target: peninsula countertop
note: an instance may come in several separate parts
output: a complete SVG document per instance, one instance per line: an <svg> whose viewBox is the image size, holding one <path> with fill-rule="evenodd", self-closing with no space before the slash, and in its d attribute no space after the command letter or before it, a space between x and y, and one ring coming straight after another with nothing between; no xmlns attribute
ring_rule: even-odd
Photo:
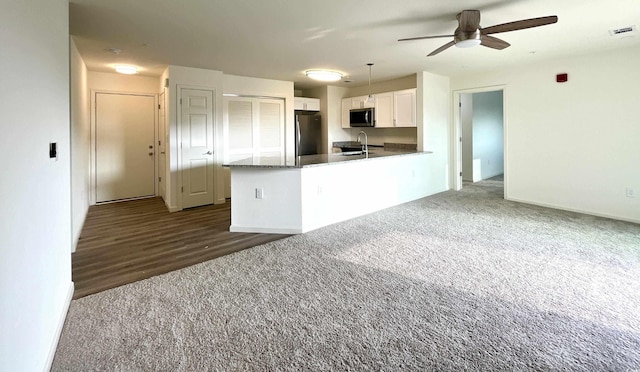
<svg viewBox="0 0 640 372"><path fill-rule="evenodd" d="M302 168L329 165L339 163L357 161L369 161L369 160L395 156L409 156L419 154L429 154L433 152L429 151L387 151L378 148L369 152L368 156L364 154L333 153L329 154L308 155L296 157L288 157L284 159L277 157L257 157L244 159L224 164L225 167L266 168Z"/></svg>

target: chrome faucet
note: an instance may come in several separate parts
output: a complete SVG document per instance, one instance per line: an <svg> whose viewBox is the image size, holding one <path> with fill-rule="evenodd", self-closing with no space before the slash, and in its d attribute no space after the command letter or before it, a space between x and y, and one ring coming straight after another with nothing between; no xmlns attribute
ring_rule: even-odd
<svg viewBox="0 0 640 372"><path fill-rule="evenodd" d="M363 131L362 130L358 133L357 142L360 143L361 143L360 135L364 133L365 143L362 147L362 150L368 158L368 138L367 134Z"/></svg>

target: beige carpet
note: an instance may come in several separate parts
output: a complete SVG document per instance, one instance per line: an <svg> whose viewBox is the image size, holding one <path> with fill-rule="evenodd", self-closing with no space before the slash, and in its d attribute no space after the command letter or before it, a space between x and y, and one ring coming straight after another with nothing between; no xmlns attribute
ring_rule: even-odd
<svg viewBox="0 0 640 372"><path fill-rule="evenodd" d="M285 370L542 370L625 371L640 369L640 225L502 201L500 182L488 181L466 186L461 192L447 192L342 223L247 250L164 275L72 301L53 366L54 371L116 370L121 371Z"/></svg>

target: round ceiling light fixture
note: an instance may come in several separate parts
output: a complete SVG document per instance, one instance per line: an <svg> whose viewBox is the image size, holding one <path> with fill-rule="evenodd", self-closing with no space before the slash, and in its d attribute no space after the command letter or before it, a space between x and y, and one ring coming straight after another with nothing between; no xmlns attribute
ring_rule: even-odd
<svg viewBox="0 0 640 372"><path fill-rule="evenodd" d="M342 80L343 74L335 71L321 70L305 70L305 75L310 78L319 81L330 82Z"/></svg>
<svg viewBox="0 0 640 372"><path fill-rule="evenodd" d="M480 45L482 41L481 38L481 33L479 29L473 32L465 32L457 29L454 36L455 46L459 48L467 48L474 47Z"/></svg>
<svg viewBox="0 0 640 372"><path fill-rule="evenodd" d="M138 70L138 68L134 66L128 65L116 65L115 67L115 71L122 74L129 74L127 75L137 74Z"/></svg>

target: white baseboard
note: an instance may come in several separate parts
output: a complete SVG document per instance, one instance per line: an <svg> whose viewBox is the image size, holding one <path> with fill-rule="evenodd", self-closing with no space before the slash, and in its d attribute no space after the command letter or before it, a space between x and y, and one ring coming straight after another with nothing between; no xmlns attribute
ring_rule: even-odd
<svg viewBox="0 0 640 372"><path fill-rule="evenodd" d="M68 310L73 297L74 289L74 283L71 281L69 285L68 292L60 315L56 329L55 337L51 346L47 359L44 370L45 372L50 371L54 359L58 344L63 328Z"/></svg>
<svg viewBox="0 0 640 372"><path fill-rule="evenodd" d="M301 229L289 228L271 228L251 227L231 225L229 231L232 232L260 233L283 234L300 234L304 232Z"/></svg>
<svg viewBox="0 0 640 372"><path fill-rule="evenodd" d="M171 206L168 204L167 204L166 200L163 199L165 203L166 208L170 211L168 212L176 212L182 210L182 209L176 206Z"/></svg>
<svg viewBox="0 0 640 372"><path fill-rule="evenodd" d="M507 197L505 194L505 200L544 207L572 212L611 219L628 222L640 224L640 220L638 219L627 218L623 217L606 214L598 213L593 212L579 209L565 207L552 204L544 203L533 202L531 201Z"/></svg>

